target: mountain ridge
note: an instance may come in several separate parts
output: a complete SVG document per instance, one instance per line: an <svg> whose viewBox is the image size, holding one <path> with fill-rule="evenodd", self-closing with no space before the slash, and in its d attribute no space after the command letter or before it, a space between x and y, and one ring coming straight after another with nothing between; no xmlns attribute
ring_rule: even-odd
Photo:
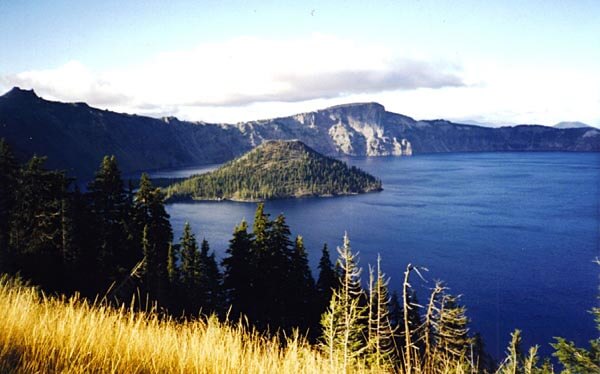
<svg viewBox="0 0 600 374"><path fill-rule="evenodd" d="M232 159L268 140L279 139L298 139L320 153L330 156L404 156L416 153L509 151L600 151L600 131L592 128L559 129L541 126L523 126L491 128L455 123L444 120L416 120L408 116L386 111L383 105L376 103L350 103L284 117L243 122L235 124L184 121L173 117L155 118L115 112L94 108L84 103L66 103L46 100L37 96L34 91L15 88L0 97L0 136L6 139L22 160L35 154L48 156L48 166L66 170L68 174L83 178L91 177L105 154L115 154L124 173L155 169L184 167L202 164L221 163Z"/></svg>

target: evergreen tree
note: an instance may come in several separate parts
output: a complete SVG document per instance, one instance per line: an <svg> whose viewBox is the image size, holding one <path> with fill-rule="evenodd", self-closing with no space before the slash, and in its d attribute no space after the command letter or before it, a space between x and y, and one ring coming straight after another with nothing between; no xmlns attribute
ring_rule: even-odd
<svg viewBox="0 0 600 374"><path fill-rule="evenodd" d="M550 364L547 360L540 368L537 364L539 359L537 352L538 352L538 346L534 346L529 349L527 356L523 355L521 344L521 330L515 330L511 335L511 341L508 347L507 356L498 369L496 373L499 374L550 374L555 373ZM590 373L597 373L597 370L588 371L580 367L578 370L570 371L563 371L563 373L580 373L585 374ZM578 357L575 354L573 358ZM598 366L596 363L596 369Z"/></svg>
<svg viewBox="0 0 600 374"><path fill-rule="evenodd" d="M396 356L396 352L394 338L395 331L390 322L390 304L391 300L388 293L388 285L389 281L381 270L380 263L380 258L378 255L377 264L376 276L373 275L373 269L370 267L369 298L369 308L367 352L367 360L372 367L378 370L390 370L395 366Z"/></svg>
<svg viewBox="0 0 600 374"><path fill-rule="evenodd" d="M319 273L318 279L316 285L317 297L316 302L319 313L323 313L328 306L334 288L338 287L339 281L330 258L330 255L327 244L324 244L321 257L318 265Z"/></svg>
<svg viewBox="0 0 600 374"><path fill-rule="evenodd" d="M339 287L333 293L329 308L324 314L321 320L323 335L321 342L322 349L332 360L336 359L342 361L344 371L349 371L365 350L365 317L367 317L367 309L361 304L364 293L360 284L360 276L361 270L358 266L356 256L351 250L349 238L345 233L343 247L338 249L340 267L342 271L342 276Z"/></svg>
<svg viewBox="0 0 600 374"><path fill-rule="evenodd" d="M172 241L172 231L169 220L169 216L166 212L164 205L164 197L159 189L153 187L146 174L143 174L140 183L140 188L135 196L133 212L134 218L138 224L143 226L150 250L144 253L147 273L146 280L151 283L146 284L147 291L156 299L163 302L167 300L167 292L169 288L169 274L168 270L169 256L169 251ZM126 266L131 267L136 263L140 256L134 251L129 252L130 257L123 260Z"/></svg>
<svg viewBox="0 0 600 374"><path fill-rule="evenodd" d="M200 278L199 291L200 297L202 298L201 303L203 310L207 313L220 312L222 308L223 297L222 286L222 276L218 268L214 252L209 254L209 243L204 239L201 244L199 259Z"/></svg>
<svg viewBox="0 0 600 374"><path fill-rule="evenodd" d="M0 140L0 272L9 270L10 268L9 235L10 224L9 226L10 213L15 203L15 194L20 173L19 166L7 142L2 137Z"/></svg>
<svg viewBox="0 0 600 374"><path fill-rule="evenodd" d="M179 252L179 246L172 243L169 243L168 254L167 270L169 282L171 285L171 289L174 290L178 287L180 279L179 269L178 264L180 255Z"/></svg>
<svg viewBox="0 0 600 374"><path fill-rule="evenodd" d="M589 349L577 347L574 342L561 338L556 338L556 343L551 344L555 351L553 355L559 360L564 369L563 373L577 373L588 374L600 372L600 336L589 342ZM592 308L592 312L595 317L596 325L597 330L600 332L600 307Z"/></svg>
<svg viewBox="0 0 600 374"><path fill-rule="evenodd" d="M90 208L89 195L81 193L76 184L74 191L69 194L67 216L70 216L70 224L66 224L65 230L68 230L67 226L71 226L70 231L72 235L72 251L70 260L67 261L70 272L71 284L69 290L81 292L82 295L93 298L106 290L98 288L97 271L94 270L97 266L98 257L96 236L95 218Z"/></svg>
<svg viewBox="0 0 600 374"><path fill-rule="evenodd" d="M64 273L61 248L62 244L63 223L61 218L62 204L69 182L63 173L45 170L43 166L46 159L34 156L23 168L15 190L15 196L13 208L10 214L9 233L9 244L16 269L20 270L23 276L45 286L49 290L59 290L63 288Z"/></svg>
<svg viewBox="0 0 600 374"><path fill-rule="evenodd" d="M144 261L142 269L142 273L144 276L144 281L148 290L152 289L156 282L154 270L157 266L155 262L156 261L155 246L150 241L149 226L145 225L143 230L142 241L142 248Z"/></svg>
<svg viewBox="0 0 600 374"><path fill-rule="evenodd" d="M195 236L192 232L191 227L187 221L186 223L180 240L181 256L181 275L182 287L186 302L184 303L187 311L193 313L198 310L199 302L198 298L199 298L197 285L199 284L199 277L201 269L199 267L199 255L197 242Z"/></svg>
<svg viewBox="0 0 600 374"><path fill-rule="evenodd" d="M269 240L271 225L271 223L269 219L269 215L264 212L264 203L259 203L256 210L253 224L254 248L256 252L266 252L269 244Z"/></svg>
<svg viewBox="0 0 600 374"><path fill-rule="evenodd" d="M252 298L252 290L254 289L253 276L255 275L252 249L253 245L253 235L248 233L248 225L244 219L234 230L233 236L226 251L228 257L224 258L222 262L224 272L223 279L223 284L227 302L232 308L233 312L232 317L237 318L240 313L244 314L248 314L254 301Z"/></svg>
<svg viewBox="0 0 600 374"><path fill-rule="evenodd" d="M93 227L97 245L97 252L98 270L95 275L99 283L97 289L104 289L108 287L110 281L119 281L130 269L130 263L123 263L123 259L129 258L128 253L129 246L126 224L129 214L128 198L125 192L121 175L115 156L105 156L93 181L89 183L88 188L90 200L90 206L94 219Z"/></svg>
<svg viewBox="0 0 600 374"><path fill-rule="evenodd" d="M317 314L314 307L315 297L315 283L310 270L306 251L304 245L303 238L297 235L294 245L290 267L289 288L288 292L291 302L289 308L292 314L292 326L299 327L301 331L305 331L310 328L317 327L319 314Z"/></svg>
<svg viewBox="0 0 600 374"><path fill-rule="evenodd" d="M284 329L291 328L292 320L290 308L292 296L289 291L289 270L291 266L290 239L290 230L283 215L279 215L274 221L270 222L264 213L262 204L260 204L256 212L254 236L255 240L254 260L257 270L254 279L254 288L252 294L256 301L250 315L252 321L261 329L280 327Z"/></svg>
<svg viewBox="0 0 600 374"><path fill-rule="evenodd" d="M465 357L472 342L468 335L468 319L466 316L466 308L457 303L458 298L455 296L444 294L441 299L440 307L435 319L434 330L435 343L437 350L445 356L454 359Z"/></svg>

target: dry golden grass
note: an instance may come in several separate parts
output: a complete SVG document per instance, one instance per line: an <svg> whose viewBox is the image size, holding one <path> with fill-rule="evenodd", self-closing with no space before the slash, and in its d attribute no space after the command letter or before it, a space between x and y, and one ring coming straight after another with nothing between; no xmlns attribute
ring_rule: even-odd
<svg viewBox="0 0 600 374"><path fill-rule="evenodd" d="M283 346L277 339L269 339L252 332L240 325L224 324L212 317L205 321L195 321L179 323L171 320L160 320L155 313L135 313L125 308L118 310L100 305L91 305L76 298L65 300L42 296L35 288L23 286L16 281L0 277L0 372L33 373L92 373L96 372L125 373L329 373L341 371L337 363L331 363L301 338L289 338ZM357 372L364 371L357 367Z"/></svg>

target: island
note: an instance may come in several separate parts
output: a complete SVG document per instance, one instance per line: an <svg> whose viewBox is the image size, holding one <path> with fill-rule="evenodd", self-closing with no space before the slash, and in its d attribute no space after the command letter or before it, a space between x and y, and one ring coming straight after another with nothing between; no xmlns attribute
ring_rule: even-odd
<svg viewBox="0 0 600 374"><path fill-rule="evenodd" d="M382 184L380 180L356 167L348 165L341 161L322 155L298 140L273 140L265 142L243 155L208 173L197 175L171 185L164 189L168 202L187 200L213 200L258 201L271 199L325 196L350 195L382 190Z"/></svg>

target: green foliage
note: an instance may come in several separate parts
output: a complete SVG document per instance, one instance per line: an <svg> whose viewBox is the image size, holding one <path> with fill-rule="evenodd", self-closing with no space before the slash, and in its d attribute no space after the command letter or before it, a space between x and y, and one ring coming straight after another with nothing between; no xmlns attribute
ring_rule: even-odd
<svg viewBox="0 0 600 374"><path fill-rule="evenodd" d="M267 142L241 157L229 162L213 172L195 176L167 188L167 196L173 200L190 198L200 200L230 199L237 200L259 200L290 197L350 194L372 191L381 189L381 181L355 167L349 167L343 162L323 156L298 141L272 141Z"/></svg>
<svg viewBox="0 0 600 374"><path fill-rule="evenodd" d="M358 267L356 255L351 250L349 237L345 234L343 247L338 248L339 262L342 273L339 287L333 293L328 310L323 315L321 319L322 333L321 346L322 350L332 361L339 360L343 363L343 369L348 372L362 356L366 348L365 337L365 323L368 318L367 309L362 302L364 295L360 282L361 269Z"/></svg>
<svg viewBox="0 0 600 374"><path fill-rule="evenodd" d="M559 361L563 367L562 373L569 374L574 373L591 374L600 372L600 337L594 339L589 342L590 347L587 349L576 347L574 343L563 338L557 337L555 343L551 344L555 351L554 355ZM597 330L600 332L600 308L593 308L592 311L595 317Z"/></svg>
<svg viewBox="0 0 600 374"><path fill-rule="evenodd" d="M19 166L7 142L2 138L0 141L0 271L8 271L10 268L9 240L10 218L10 214L16 201L15 193L17 190L17 185L20 175Z"/></svg>
<svg viewBox="0 0 600 374"><path fill-rule="evenodd" d="M318 307L321 311L325 310L328 305L332 295L333 289L339 285L339 280L335 272L333 264L330 259L330 255L327 244L324 244L321 257L318 265L319 273L316 285L316 288L319 306Z"/></svg>
<svg viewBox="0 0 600 374"><path fill-rule="evenodd" d="M388 285L389 281L381 270L380 264L381 260L378 255L376 275L374 276L372 267L370 270L369 293L369 306L367 350L367 362L373 367L386 370L390 370L395 366L396 358L396 350L394 338L395 330L390 321L390 304L391 300L388 291Z"/></svg>
<svg viewBox="0 0 600 374"><path fill-rule="evenodd" d="M191 288L194 282L195 274L199 271L196 267L196 262L198 247L195 236L192 232L189 222L186 222L184 228L180 241L181 261L182 262L181 267L182 282L184 287Z"/></svg>
<svg viewBox="0 0 600 374"><path fill-rule="evenodd" d="M233 236L226 251L228 257L224 258L222 262L224 277L223 283L227 304L231 305L233 309L233 316L237 316L250 310L253 303L252 296L252 291L254 287L252 280L254 267L252 261L253 254L252 250L253 244L253 238L252 234L248 233L248 226L246 221L242 221L234 230Z"/></svg>
<svg viewBox="0 0 600 374"><path fill-rule="evenodd" d="M143 247L145 283L144 289L158 301L167 302L169 287L169 250L172 245L172 231L169 220L169 216L166 212L163 201L164 197L160 190L153 187L146 174L142 174L140 187L134 198L133 211L134 221L143 228L143 243L147 242L147 246ZM129 252L130 257L126 259L130 267L134 265L138 256L134 250Z"/></svg>
<svg viewBox="0 0 600 374"><path fill-rule="evenodd" d="M180 280L180 276L178 264L180 256L179 250L179 246L169 242L168 252L168 256L167 269L168 279L172 289L178 287Z"/></svg>
<svg viewBox="0 0 600 374"><path fill-rule="evenodd" d="M95 177L88 185L88 194L90 201L90 210L95 221L92 227L96 242L96 250L99 263L97 275L100 284L107 288L112 281L116 281L122 278L132 266L130 262L124 267L119 258L123 256L131 257L127 255L128 245L128 231L126 227L130 206L123 184L115 156L105 156Z"/></svg>
<svg viewBox="0 0 600 374"><path fill-rule="evenodd" d="M291 320L290 324L293 326L298 326L303 332L311 328L316 328L316 320L315 316L322 311L314 309L319 305L315 303L316 295L315 282L309 267L308 259L302 236L297 236L295 241L293 250L291 254L288 283L290 285L286 291L289 297L289 301L291 313Z"/></svg>
<svg viewBox="0 0 600 374"><path fill-rule="evenodd" d="M198 283L200 300L200 304L204 312L208 314L215 312L220 313L223 308L223 299L222 276L220 272L216 261L214 252L210 253L209 245L207 241L203 239L198 259L199 262L198 267L200 271Z"/></svg>

